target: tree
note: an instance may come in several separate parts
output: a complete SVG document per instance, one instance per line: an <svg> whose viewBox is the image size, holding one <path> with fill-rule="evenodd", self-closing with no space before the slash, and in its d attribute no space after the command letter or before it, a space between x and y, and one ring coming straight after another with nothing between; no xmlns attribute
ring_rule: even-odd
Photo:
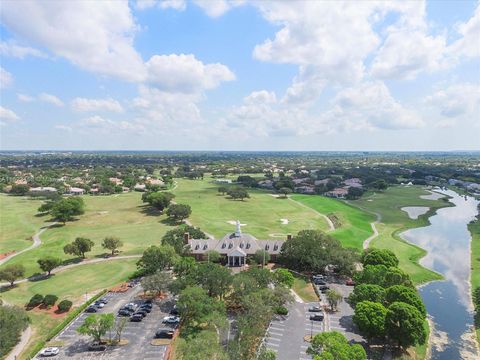
<svg viewBox="0 0 480 360"><path fill-rule="evenodd" d="M191 215L192 211L190 206L185 204L172 204L168 207L167 212L167 216L175 220L176 221L182 221L187 218Z"/></svg>
<svg viewBox="0 0 480 360"><path fill-rule="evenodd" d="M294 281L294 277L292 273L289 270L280 268L276 270L274 274L274 278L278 284L281 284L289 288L293 287Z"/></svg>
<svg viewBox="0 0 480 360"><path fill-rule="evenodd" d="M210 324L221 324L225 322L226 312L225 304L222 302L208 296L207 291L197 286L190 286L181 291L177 303L177 307L183 320L184 330L186 333L190 333Z"/></svg>
<svg viewBox="0 0 480 360"><path fill-rule="evenodd" d="M387 310L381 303L369 301L358 302L355 308L355 313L353 317L353 321L358 327L361 334L370 341L375 338L383 338L385 335L385 321Z"/></svg>
<svg viewBox="0 0 480 360"><path fill-rule="evenodd" d="M228 188L224 186L222 186L218 188L218 192L222 194L223 195L224 195L228 192Z"/></svg>
<svg viewBox="0 0 480 360"><path fill-rule="evenodd" d="M87 238L79 237L77 237L73 242L64 246L64 251L66 254L70 254L78 256L80 256L85 259L85 254L86 252L90 252L93 246L94 246L94 242Z"/></svg>
<svg viewBox="0 0 480 360"><path fill-rule="evenodd" d="M348 188L347 199L354 200L359 198L363 195L363 191L361 188L355 187L350 187Z"/></svg>
<svg viewBox="0 0 480 360"><path fill-rule="evenodd" d="M117 322L115 328L116 337L116 341L119 342L121 341L121 336L124 329L126 325L127 319L126 317L121 317Z"/></svg>
<svg viewBox="0 0 480 360"><path fill-rule="evenodd" d="M208 263L209 262L216 263L220 262L220 261L222 257L221 255L218 251L214 250L209 250L205 253L207 256Z"/></svg>
<svg viewBox="0 0 480 360"><path fill-rule="evenodd" d="M399 261L395 254L391 251L387 249L372 249L367 251L366 251L363 257L362 262L364 266L369 265L385 265L387 268L392 267L398 267Z"/></svg>
<svg viewBox="0 0 480 360"><path fill-rule="evenodd" d="M29 301L27 305L27 308L33 308L43 303L44 298L43 295L39 294L35 294Z"/></svg>
<svg viewBox="0 0 480 360"><path fill-rule="evenodd" d="M61 265L63 261L59 258L49 256L44 258L37 260L37 262L42 271L47 272L47 275L50 276L52 270Z"/></svg>
<svg viewBox="0 0 480 360"><path fill-rule="evenodd" d="M427 334L424 324L424 318L420 312L413 306L402 302L395 302L388 307L385 322L385 329L387 336L399 346L404 348L418 344L424 344L426 340Z"/></svg>
<svg viewBox="0 0 480 360"><path fill-rule="evenodd" d="M95 315L97 314L90 315L86 317L83 324L78 328L77 327L77 332L81 334L91 336L96 343L100 343L102 338L107 332L113 328L115 321L114 315L110 313Z"/></svg>
<svg viewBox="0 0 480 360"><path fill-rule="evenodd" d="M62 300L58 305L58 310L61 312L65 312L69 311L73 304L72 301L68 300Z"/></svg>
<svg viewBox="0 0 480 360"><path fill-rule="evenodd" d="M147 203L158 210L161 211L168 207L175 196L174 194L167 192L147 192L142 195L142 201Z"/></svg>
<svg viewBox="0 0 480 360"><path fill-rule="evenodd" d="M276 352L272 350L265 348L267 347L262 347L260 350L257 360L276 360L277 358Z"/></svg>
<svg viewBox="0 0 480 360"><path fill-rule="evenodd" d="M169 273L164 271L160 271L152 275L147 276L142 279L141 284L144 290L145 291L149 291L154 293L155 295L160 294L163 292L166 292L170 285L173 280L172 275Z"/></svg>
<svg viewBox="0 0 480 360"><path fill-rule="evenodd" d="M178 278L183 278L194 273L196 271L197 267L197 263L194 258L190 257L182 257L177 261L175 263L173 269L173 271L177 277Z"/></svg>
<svg viewBox="0 0 480 360"><path fill-rule="evenodd" d="M43 300L43 304L44 306L49 308L55 304L59 297L53 294L46 294Z"/></svg>
<svg viewBox="0 0 480 360"><path fill-rule="evenodd" d="M229 188L228 194L231 198L235 200L240 199L242 202L245 198L249 198L250 197L248 191L242 188L231 188L230 190Z"/></svg>
<svg viewBox="0 0 480 360"><path fill-rule="evenodd" d="M395 302L401 302L406 303L413 306L421 313L424 318L426 317L426 309L424 304L416 289L411 287L407 287L402 285L395 285L386 289L385 297L385 301L387 305L389 305Z"/></svg>
<svg viewBox="0 0 480 360"><path fill-rule="evenodd" d="M189 252L188 246L184 242L184 236L187 232L191 238L198 239L206 239L207 237L205 233L198 228L188 225L183 225L171 230L170 230L163 236L161 241L162 245L169 245L173 246L178 255L183 255Z"/></svg>
<svg viewBox="0 0 480 360"><path fill-rule="evenodd" d="M158 246L152 245L144 251L142 256L137 263L137 267L144 270L146 274L154 274L155 272L164 270L171 267L175 264L179 257L172 246L168 245L164 245Z"/></svg>
<svg viewBox="0 0 480 360"><path fill-rule="evenodd" d="M356 285L353 291L350 295L348 301L351 306L355 308L357 303L367 301L383 303L385 298L385 289L379 285L371 284L360 284Z"/></svg>
<svg viewBox="0 0 480 360"><path fill-rule="evenodd" d="M10 283L10 286L13 286L15 281L16 280L25 276L25 268L23 265L19 264L11 264L13 265L8 265L1 270L0 271L0 280L4 280Z"/></svg>
<svg viewBox="0 0 480 360"><path fill-rule="evenodd" d="M343 297L342 296L338 291L331 289L326 292L326 297L332 311L336 311L338 303L342 301Z"/></svg>
<svg viewBox="0 0 480 360"><path fill-rule="evenodd" d="M105 237L102 243L102 247L111 251L111 255L114 256L115 252L117 252L118 249L123 246L123 243L119 238L115 237Z"/></svg>
<svg viewBox="0 0 480 360"><path fill-rule="evenodd" d="M55 203L55 201L47 201L40 206L37 211L40 213L49 213L52 209Z"/></svg>
<svg viewBox="0 0 480 360"><path fill-rule="evenodd" d="M28 326L30 320L25 310L17 306L3 305L0 304L0 358L4 358L17 343L19 341L20 335Z"/></svg>
<svg viewBox="0 0 480 360"><path fill-rule="evenodd" d="M70 197L68 198L63 198L55 202L52 207L50 211L50 215L55 219L61 222L65 223L74 219L75 216L82 215L84 212L84 203L81 197Z"/></svg>
<svg viewBox="0 0 480 360"><path fill-rule="evenodd" d="M253 256L254 261L258 264L262 264L262 266L265 266L270 260L270 255L266 250L262 249L258 250L257 250Z"/></svg>
<svg viewBox="0 0 480 360"><path fill-rule="evenodd" d="M22 196L26 195L29 191L29 186L24 184L18 184L13 185L10 191L10 194L18 196Z"/></svg>
<svg viewBox="0 0 480 360"><path fill-rule="evenodd" d="M227 268L218 264L212 263L203 263L198 265L196 271L194 275L196 283L207 291L210 297L219 297L222 299L225 294L229 290L232 283L232 276L230 270Z"/></svg>
<svg viewBox="0 0 480 360"><path fill-rule="evenodd" d="M387 189L388 187L388 183L383 179L379 179L381 180L378 180L372 184L375 189L382 191Z"/></svg>
<svg viewBox="0 0 480 360"><path fill-rule="evenodd" d="M203 359L228 360L228 357L223 348L219 343L217 332L209 329L207 330L201 331L195 336L186 340L187 341L181 343L178 347L178 351L181 355L181 360L196 360Z"/></svg>
<svg viewBox="0 0 480 360"><path fill-rule="evenodd" d="M353 267L354 258L351 252L343 248L339 241L321 231L315 230L303 230L291 239L287 240L283 245L280 254L280 260L286 267L300 271L323 272L326 266L330 264L337 265L341 262L343 267L349 267L348 262Z"/></svg>
<svg viewBox="0 0 480 360"><path fill-rule="evenodd" d="M366 360L367 358L366 353L362 346L358 344L350 345L344 335L335 331L325 332L315 335L312 340L310 346L307 350L308 354L314 355L314 359L327 360Z"/></svg>
<svg viewBox="0 0 480 360"><path fill-rule="evenodd" d="M291 193L292 193L292 189L288 187L283 187L279 189L279 192L285 195L284 196L286 199L287 197L287 195Z"/></svg>

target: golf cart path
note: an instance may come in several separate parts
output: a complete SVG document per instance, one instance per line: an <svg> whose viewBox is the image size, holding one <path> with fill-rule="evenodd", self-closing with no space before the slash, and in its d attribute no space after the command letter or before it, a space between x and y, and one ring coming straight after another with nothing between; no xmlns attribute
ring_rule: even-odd
<svg viewBox="0 0 480 360"><path fill-rule="evenodd" d="M31 250L41 245L41 241L40 236L44 231L57 224L58 223L54 222L41 228L39 231L32 236L33 242L33 244L27 248L22 250L18 252L16 252L0 260L0 265L2 265L10 260L14 257Z"/></svg>
<svg viewBox="0 0 480 360"><path fill-rule="evenodd" d="M326 231L329 232L334 231L335 229L333 222L326 215L321 213L314 209L302 203L295 200L290 197L288 197L288 199L301 206L310 210L324 218L327 223L329 227L330 228Z"/></svg>
<svg viewBox="0 0 480 360"><path fill-rule="evenodd" d="M373 233L371 236L364 240L363 245L363 249L365 250L369 248L370 242L376 238L379 234L375 224L377 224L381 222L381 216L379 213L368 210L365 209L359 206L348 201L344 202L348 204L362 210L363 211L373 214L377 217L375 221L370 223Z"/></svg>
<svg viewBox="0 0 480 360"><path fill-rule="evenodd" d="M66 270L80 266L92 264L101 263L107 261L121 260L139 258L143 256L139 254L137 255L131 255L119 256L104 258L100 258L85 260L81 262L58 267L51 271L51 274L54 274L62 272ZM47 279L45 273L40 275L34 276L15 281L14 285L26 282L31 281L39 280L43 278ZM10 284L8 283L0 283L0 287L7 286Z"/></svg>

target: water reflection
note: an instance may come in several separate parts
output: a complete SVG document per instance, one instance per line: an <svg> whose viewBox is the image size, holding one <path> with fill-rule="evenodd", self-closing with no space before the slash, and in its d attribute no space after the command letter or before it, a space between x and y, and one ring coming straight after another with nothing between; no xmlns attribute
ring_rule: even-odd
<svg viewBox="0 0 480 360"><path fill-rule="evenodd" d="M455 206L438 210L436 215L430 217L431 225L421 228L411 229L401 234L402 238L427 250L428 254L421 260L421 265L440 273L445 277L445 281L439 281L428 284L419 290L426 305L429 314L434 320L436 333L445 333L449 340L449 345L432 348L432 359L448 360L465 358L465 334L470 332L473 321L473 309L471 301L469 280L470 270L470 234L466 225L476 216L478 201L470 197L466 199L452 191L442 191L453 198L449 199ZM473 358L480 355L472 353Z"/></svg>

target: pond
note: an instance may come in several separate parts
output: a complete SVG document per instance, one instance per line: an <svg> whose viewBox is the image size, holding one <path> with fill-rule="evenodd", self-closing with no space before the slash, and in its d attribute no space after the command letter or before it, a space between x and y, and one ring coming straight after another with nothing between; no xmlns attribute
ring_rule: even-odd
<svg viewBox="0 0 480 360"><path fill-rule="evenodd" d="M428 253L420 262L423 266L442 274L446 280L432 282L422 286L419 290L434 326L432 334L432 359L444 360L463 359L480 359L480 353L474 339L473 330L473 308L469 281L470 273L470 246L471 236L466 226L477 214L477 207L478 201L471 197L464 198L451 190L441 192L451 197L450 201L456 206L439 209L436 214L429 218L431 225L424 227L407 230L401 234L402 238L425 249Z"/></svg>

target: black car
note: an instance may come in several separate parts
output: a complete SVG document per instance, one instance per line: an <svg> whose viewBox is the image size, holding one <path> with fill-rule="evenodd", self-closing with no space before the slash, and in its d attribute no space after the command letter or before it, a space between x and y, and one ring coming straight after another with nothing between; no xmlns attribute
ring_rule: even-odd
<svg viewBox="0 0 480 360"><path fill-rule="evenodd" d="M125 309L121 309L118 311L118 315L120 316L124 316L127 317L131 315L131 312Z"/></svg>
<svg viewBox="0 0 480 360"><path fill-rule="evenodd" d="M170 315L173 315L178 316L179 314L179 312L176 306L175 306L170 310L169 314L170 312Z"/></svg>
<svg viewBox="0 0 480 360"><path fill-rule="evenodd" d="M312 314L314 315L310 315L310 320L313 321L323 321L324 319L324 315L322 314Z"/></svg>
<svg viewBox="0 0 480 360"><path fill-rule="evenodd" d="M142 317L146 317L147 316L147 312L146 311L142 309L138 309L133 315L138 314L142 315Z"/></svg>
<svg viewBox="0 0 480 360"><path fill-rule="evenodd" d="M152 310L152 308L147 306L141 305L139 309L140 310L144 311L148 313L150 313Z"/></svg>
<svg viewBox="0 0 480 360"><path fill-rule="evenodd" d="M152 299L146 299L145 301L144 299L144 304L152 304Z"/></svg>
<svg viewBox="0 0 480 360"><path fill-rule="evenodd" d="M106 298L102 298L98 300L100 302L104 304L107 304L108 303L108 299Z"/></svg>
<svg viewBox="0 0 480 360"><path fill-rule="evenodd" d="M98 311L96 307L91 305L85 309L85 312L90 313L96 313Z"/></svg>
<svg viewBox="0 0 480 360"><path fill-rule="evenodd" d="M141 322L143 320L143 316L140 314L134 313L136 314L134 314L130 317L130 321L135 322Z"/></svg>
<svg viewBox="0 0 480 360"><path fill-rule="evenodd" d="M320 291L325 291L329 289L330 288L326 285L319 285L318 288Z"/></svg>
<svg viewBox="0 0 480 360"><path fill-rule="evenodd" d="M315 279L313 280L314 284L319 285L326 285L326 282L320 279Z"/></svg>
<svg viewBox="0 0 480 360"><path fill-rule="evenodd" d="M166 338L170 339L173 338L174 332L174 330L169 328L161 328L163 329L159 329L155 334L155 338Z"/></svg>
<svg viewBox="0 0 480 360"><path fill-rule="evenodd" d="M152 303L147 303L145 302L143 303L139 306L148 308L152 309L153 306Z"/></svg>
<svg viewBox="0 0 480 360"><path fill-rule="evenodd" d="M93 343L89 345L88 348L89 351L105 351L107 348L108 347L104 344L97 343Z"/></svg>

